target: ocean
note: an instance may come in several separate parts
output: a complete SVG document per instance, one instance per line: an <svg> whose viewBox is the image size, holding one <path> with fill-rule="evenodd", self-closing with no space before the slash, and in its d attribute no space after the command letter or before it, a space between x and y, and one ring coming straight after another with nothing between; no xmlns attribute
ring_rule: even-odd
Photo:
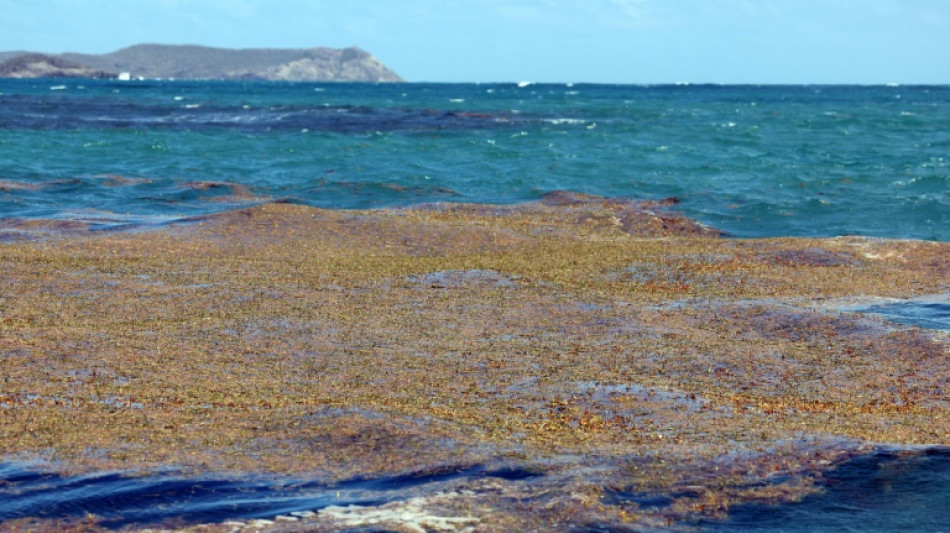
<svg viewBox="0 0 950 533"><path fill-rule="evenodd" d="M328 208L364 209L436 202L516 203L533 200L557 189L625 199L678 198L676 210L736 237L855 235L950 241L950 86L791 86L516 84L333 84L215 81L112 81L40 80L0 80L0 218L46 218L84 221L102 227L155 223L277 200Z"/></svg>
<svg viewBox="0 0 950 533"><path fill-rule="evenodd" d="M783 86L482 83L336 84L223 81L0 80L0 221L49 220L80 223L95 229L149 228L198 216L276 201L333 209L369 209L439 203L510 204L533 201L557 190L614 198L675 199L670 208L735 238L861 236L950 242L950 86ZM115 472L70 478L0 456L0 522L32 516L55 518L94 511L113 527L178 516L207 519L272 517L279 512L311 513L341 493L313 481L207 478L196 484L170 475L130 478ZM950 452L942 448L916 455L885 451L862 457L825 476L826 492L786 506L747 505L732 511L730 522L693 523L700 531L949 531ZM945 297L875 305L862 310L932 330L950 330L950 308ZM389 502L402 498L405 478L382 488L358 478L346 503ZM522 480L519 473L471 471L457 476ZM443 478L412 478L413 484L441 484Z"/></svg>

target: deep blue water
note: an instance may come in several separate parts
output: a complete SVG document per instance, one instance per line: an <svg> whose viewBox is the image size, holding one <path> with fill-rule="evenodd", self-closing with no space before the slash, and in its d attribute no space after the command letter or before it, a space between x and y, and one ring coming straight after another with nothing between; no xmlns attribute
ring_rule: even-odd
<svg viewBox="0 0 950 533"><path fill-rule="evenodd" d="M437 201L507 203L531 200L556 189L616 197L653 198L676 196L682 200L676 209L737 236L829 236L846 234L950 241L950 86L675 86L462 84L324 84L259 82L0 80L0 217L72 218L115 222L165 220L280 199L331 208L367 208Z"/></svg>

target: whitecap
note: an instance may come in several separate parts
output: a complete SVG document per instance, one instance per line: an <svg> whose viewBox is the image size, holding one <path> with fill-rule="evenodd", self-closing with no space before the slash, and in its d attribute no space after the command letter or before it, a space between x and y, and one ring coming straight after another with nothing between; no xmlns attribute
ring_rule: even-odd
<svg viewBox="0 0 950 533"><path fill-rule="evenodd" d="M587 120L568 118L555 118L553 119L544 119L543 122L554 125L560 125L564 124L575 125L582 125L587 123Z"/></svg>

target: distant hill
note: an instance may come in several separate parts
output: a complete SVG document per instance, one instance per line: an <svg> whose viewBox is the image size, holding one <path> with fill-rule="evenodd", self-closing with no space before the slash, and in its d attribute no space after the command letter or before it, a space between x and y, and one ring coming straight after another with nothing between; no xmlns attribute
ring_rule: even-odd
<svg viewBox="0 0 950 533"><path fill-rule="evenodd" d="M0 63L0 77L21 78L55 77L66 78L115 78L116 74L111 74L91 67L59 58L42 54L29 53L13 57Z"/></svg>
<svg viewBox="0 0 950 533"><path fill-rule="evenodd" d="M97 55L73 53L46 55L18 52L0 52L0 77L77 77L74 73L84 71L114 77L126 72L132 77L188 79L249 79L295 81L340 81L401 82L402 78L369 53L356 47L342 49L320 48L294 49L226 49L192 45L172 45L140 44L111 53ZM44 56L49 67L22 68L23 57Z"/></svg>

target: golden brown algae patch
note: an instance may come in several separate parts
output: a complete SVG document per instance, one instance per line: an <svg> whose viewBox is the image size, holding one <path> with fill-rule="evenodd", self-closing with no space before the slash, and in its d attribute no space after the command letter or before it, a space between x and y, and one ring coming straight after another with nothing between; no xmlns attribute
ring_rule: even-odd
<svg viewBox="0 0 950 533"><path fill-rule="evenodd" d="M886 325L878 319L829 310L828 302L836 298L905 297L950 291L950 244L853 238L734 240L666 211L662 202L642 203L560 194L538 203L515 206L437 205L400 210L330 211L277 203L208 217L161 231L83 235L0 245L0 456L46 458L71 470L184 468L203 471L275 472L334 480L479 464L511 464L539 472L532 480L472 479L391 507L461 531L547 530L573 524L672 526L705 517L722 517L735 502L793 500L812 491L821 472L874 443L950 445L950 369L947 344L923 330ZM337 530L358 523L360 516L387 517L385 508L352 508L269 525L273 529ZM396 531L438 527L386 521Z"/></svg>

